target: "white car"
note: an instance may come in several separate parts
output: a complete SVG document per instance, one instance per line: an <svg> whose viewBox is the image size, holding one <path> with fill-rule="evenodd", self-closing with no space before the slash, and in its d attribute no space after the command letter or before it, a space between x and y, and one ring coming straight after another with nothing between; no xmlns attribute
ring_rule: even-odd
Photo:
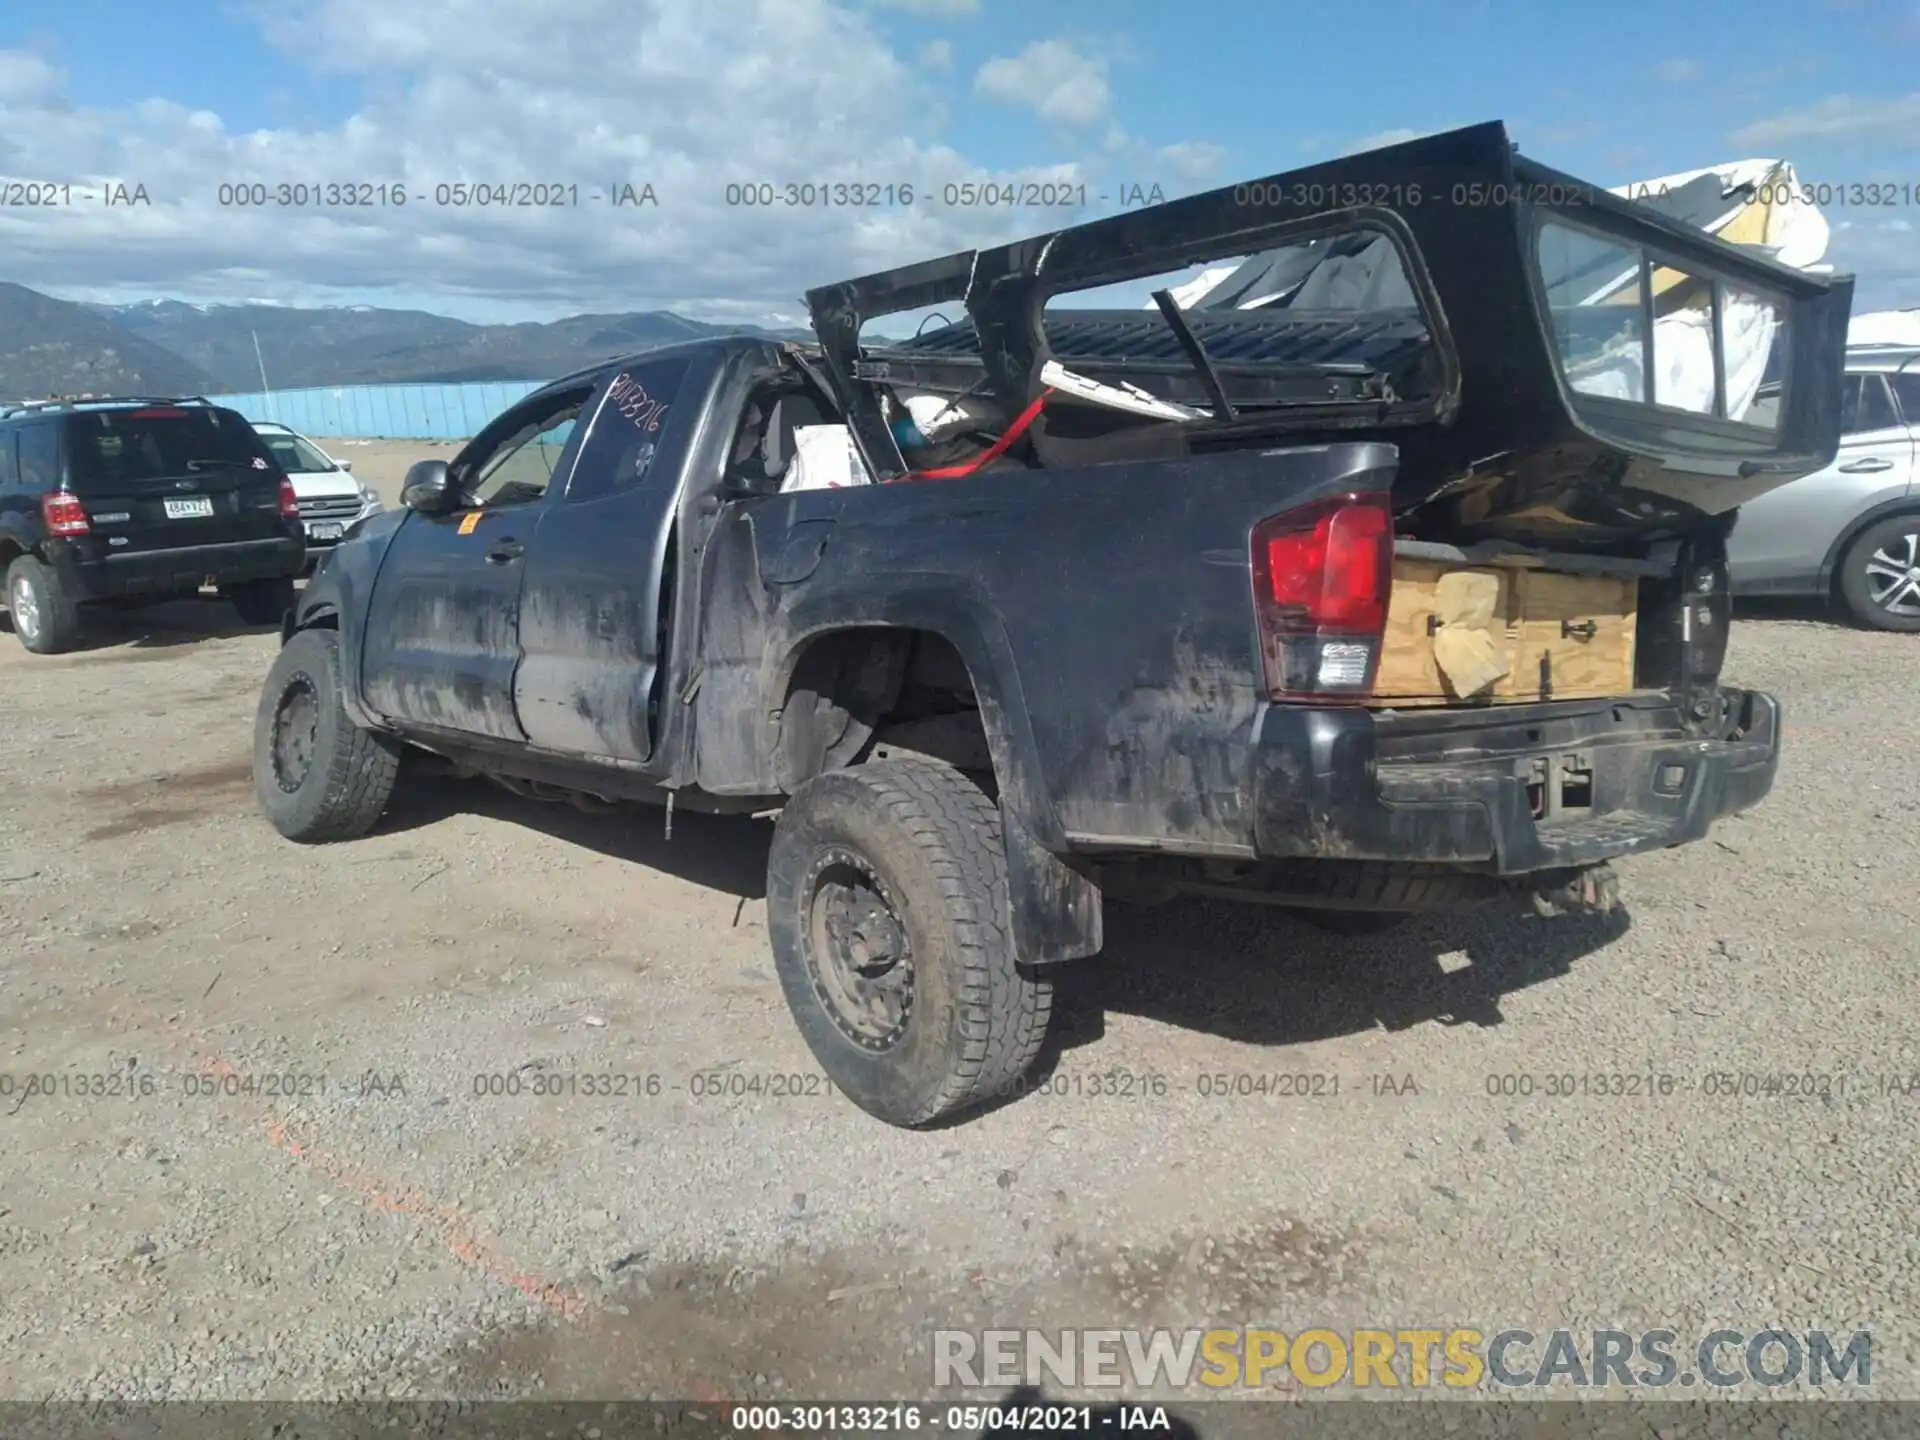
<svg viewBox="0 0 1920 1440"><path fill-rule="evenodd" d="M253 427L292 482L305 530L310 560L316 560L336 545L355 522L385 509L379 494L350 475L351 462L337 460L323 452L312 440L277 422L255 421Z"/></svg>

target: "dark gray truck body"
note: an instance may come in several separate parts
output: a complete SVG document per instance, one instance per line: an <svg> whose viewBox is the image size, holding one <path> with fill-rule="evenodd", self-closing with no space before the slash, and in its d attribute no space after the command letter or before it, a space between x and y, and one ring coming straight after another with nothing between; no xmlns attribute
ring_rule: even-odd
<svg viewBox="0 0 1920 1440"><path fill-rule="evenodd" d="M451 501L372 517L329 556L286 624L339 631L346 705L356 722L537 790L726 810L772 810L817 774L895 750L939 756L982 778L1003 813L1012 933L1023 962L1055 962L1100 949L1102 888L1141 880L1302 904L1417 907L1428 879L1436 897L1553 885L1615 856L1687 842L1769 790L1780 753L1777 703L1718 683L1727 614L1723 539L1740 500L1827 463L1835 448L1849 280L1802 275L1518 160L1492 125L1260 182L1264 206L1224 191L813 292L819 346L715 339L593 367L520 402L454 460ZM1248 538L1264 517L1339 496L1387 496L1406 542L1625 558L1641 566L1641 671L1633 693L1603 700L1386 712L1356 704L1276 699L1261 668ZM1576 394L1563 373L1568 342L1534 248L1543 216L1569 214L1583 233L1639 248L1646 292L1660 266L1681 266L1722 293L1764 292L1784 317L1789 377L1772 430L1730 420L1718 358L1708 414ZM1055 319L1048 295L1311 238L1339 224L1389 236L1410 276L1420 343L1382 363L1314 368L1327 316L1199 315L1190 328L1204 352L1251 333L1248 363L1195 362L1183 336L1171 355L1152 311ZM997 400L1001 425L1040 400L1055 340L1077 371L1214 408L1199 420L1112 432L1048 406L1037 432L964 479L916 479L882 392L893 379ZM848 426L880 484L781 494L742 474L743 422L765 412L778 449L780 400ZM459 495L493 447L558 404L581 407L548 486L529 502L475 507ZM1593 767L1593 799L1577 818L1538 816L1525 791L1528 763L1575 751ZM963 328L915 342L855 343L865 319L945 301L965 303ZM634 462L635 395L652 387L642 459ZM1405 317L1345 320L1378 340Z"/></svg>

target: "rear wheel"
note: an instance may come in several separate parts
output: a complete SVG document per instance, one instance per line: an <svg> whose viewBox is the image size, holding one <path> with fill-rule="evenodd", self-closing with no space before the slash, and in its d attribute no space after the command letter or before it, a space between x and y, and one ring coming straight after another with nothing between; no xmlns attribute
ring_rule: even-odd
<svg viewBox="0 0 1920 1440"><path fill-rule="evenodd" d="M69 651L79 644L84 634L79 607L66 590L56 570L33 555L19 555L7 569L7 604L13 628L24 647L35 654L54 654Z"/></svg>
<svg viewBox="0 0 1920 1440"><path fill-rule="evenodd" d="M295 604L296 594L294 580L290 577L245 582L222 588L222 593L231 600L243 623L250 626L278 625Z"/></svg>
<svg viewBox="0 0 1920 1440"><path fill-rule="evenodd" d="M1867 626L1883 630L1909 632L1920 631L1920 513L1892 516L1869 527L1851 544L1841 562L1839 577L1840 595L1853 616Z"/></svg>
<svg viewBox="0 0 1920 1440"><path fill-rule="evenodd" d="M828 1076L856 1105L894 1126L921 1127L1003 1093L1029 1069L1045 1040L1053 985L1016 961L1009 926L1008 888L999 808L959 771L933 761L901 758L823 774L800 788L780 814L769 858L768 921L776 968L797 1027Z"/></svg>
<svg viewBox="0 0 1920 1440"><path fill-rule="evenodd" d="M357 838L372 828L386 808L397 778L400 748L394 740L356 726L342 707L338 634L330 630L307 630L294 635L281 651L267 677L256 714L252 769L258 800L272 824L285 838L306 844Z"/></svg>

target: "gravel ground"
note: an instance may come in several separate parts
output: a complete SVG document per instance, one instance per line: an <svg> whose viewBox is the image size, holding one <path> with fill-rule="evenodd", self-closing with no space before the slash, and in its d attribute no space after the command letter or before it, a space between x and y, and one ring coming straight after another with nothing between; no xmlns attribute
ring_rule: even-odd
<svg viewBox="0 0 1920 1440"><path fill-rule="evenodd" d="M933 1134L887 1130L826 1089L788 1021L767 954L761 889L768 825L690 815L597 819L466 784L414 787L372 838L317 850L282 844L255 813L246 771L252 707L276 643L209 600L134 616L84 654L44 660L0 639L0 1068L17 1088L0 1099L0 1398L314 1398L379 1395L872 1397L929 1390L932 1330L940 1325L1390 1327L1872 1330L1875 1395L1920 1398L1915 1366L1919 1099L1886 1082L1916 1073L1915 642L1776 611L1736 625L1731 675L1784 697L1788 751L1774 796L1703 843L1624 865L1630 920L1600 923L1499 916L1424 922L1375 941L1338 941L1266 913L1200 904L1110 912L1108 953L1074 973L1051 1090ZM1667 1096L1492 1097L1488 1076L1670 1074ZM1844 1095L1705 1095L1715 1075L1847 1077ZM384 487L428 447L332 444ZM533 1076L626 1076L626 1095L529 1096ZM1213 1076L1250 1093L1269 1075L1322 1076L1318 1098L1201 1094ZM59 1076L68 1093L21 1098L26 1073ZM83 1094L85 1075L111 1075L128 1095Z"/></svg>

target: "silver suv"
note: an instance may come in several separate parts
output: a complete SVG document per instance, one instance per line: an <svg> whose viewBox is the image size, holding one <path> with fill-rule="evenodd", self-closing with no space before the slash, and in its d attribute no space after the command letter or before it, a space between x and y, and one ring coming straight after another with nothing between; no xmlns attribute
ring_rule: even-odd
<svg viewBox="0 0 1920 1440"><path fill-rule="evenodd" d="M1916 484L1916 438L1920 438L1920 347L1856 347L1849 352L1843 397L1842 442L1832 466L1767 493L1741 508L1729 542L1730 575L1736 595L1816 595L1837 600L1863 624L1883 630L1920 631L1920 484Z"/></svg>

